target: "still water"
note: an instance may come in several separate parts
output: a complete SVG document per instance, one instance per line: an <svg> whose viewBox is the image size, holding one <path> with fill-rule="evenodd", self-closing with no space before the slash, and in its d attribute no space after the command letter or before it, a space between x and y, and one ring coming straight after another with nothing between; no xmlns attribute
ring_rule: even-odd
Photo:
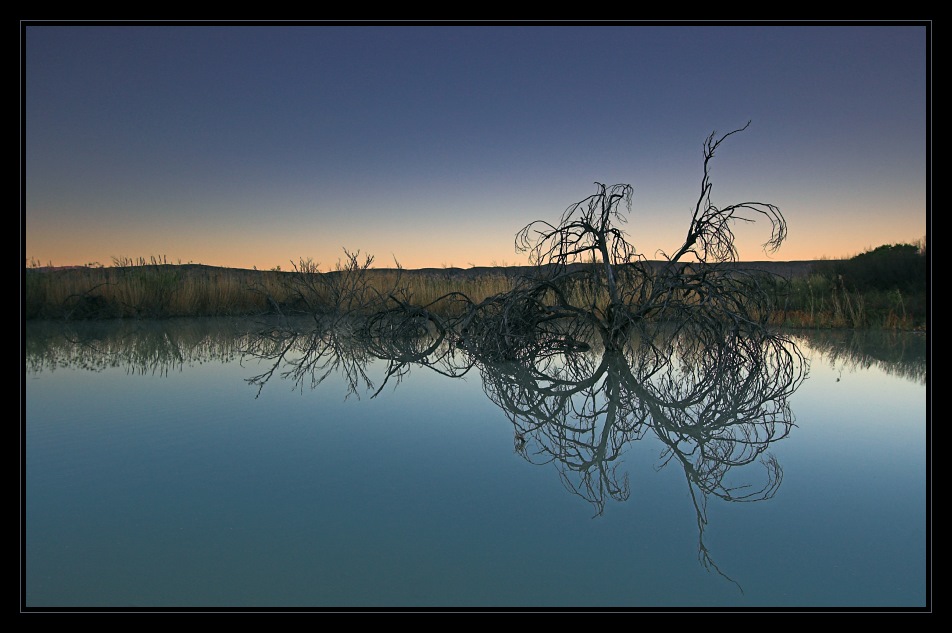
<svg viewBox="0 0 952 633"><path fill-rule="evenodd" d="M613 362L597 357L584 367L602 377L562 396L565 373L527 390L509 369L437 362L394 362L393 356L339 349L308 356L253 337L258 324L204 318L156 323L27 324L24 342L24 608L315 608L736 609L925 609L931 607L929 400L925 336L846 332L790 334L804 356L803 376L789 389L752 401L736 396L739 380L711 387L700 378L689 394L666 382L665 394L614 378ZM725 436L724 416L745 422ZM593 404L610 391L609 406Z"/></svg>

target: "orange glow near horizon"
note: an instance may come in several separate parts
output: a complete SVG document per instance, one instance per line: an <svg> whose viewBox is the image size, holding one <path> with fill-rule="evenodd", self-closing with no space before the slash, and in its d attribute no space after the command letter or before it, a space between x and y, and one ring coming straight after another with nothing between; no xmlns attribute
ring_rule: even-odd
<svg viewBox="0 0 952 633"><path fill-rule="evenodd" d="M115 248L110 244L52 238L46 239L30 239L26 240L25 262L39 265L70 266L96 265L111 266L115 258L149 259L156 257L173 264L191 263L234 268L269 270L278 267L288 271L294 262L309 258L320 264L322 269L331 269L344 254L343 247L316 243L312 249L278 246L259 247L236 241L231 244L200 248L192 246L168 247L172 242L154 239L119 241L125 247ZM366 247L347 247L350 252L360 251L362 260L366 253L374 256L374 268L391 268L398 264L409 269L455 267L525 265L529 262L524 253L516 253L511 242L499 248L489 249L466 245L445 244L441 247L421 248L418 244L388 249L380 240L369 240ZM738 245L742 261L792 261L848 258L884 244L919 243L926 235L898 235L892 240L864 239L855 235L849 244L834 232L799 240L792 238L774 254L765 254L756 243ZM647 254L648 259L660 259Z"/></svg>
<svg viewBox="0 0 952 633"><path fill-rule="evenodd" d="M145 226L112 228L105 222L87 222L79 211L67 215L69 220L57 226L41 212L34 213L24 231L25 265L80 266L94 264L111 266L115 258L149 259L156 257L173 264L192 263L234 268L270 270L279 267L286 271L303 258L318 262L323 270L332 269L346 249L374 255L374 268L391 268L398 264L407 269L529 264L527 255L515 251L514 236L525 220L514 216L508 226L497 226L502 222L479 224L475 212L425 224L404 225L391 218L367 222L378 226L365 227L342 224L331 226L301 220L299 230L289 231L286 224L223 223L218 227L198 216L189 219L190 226L179 228L170 221L152 218ZM910 214L875 214L862 219L858 209L846 208L836 213L814 214L807 220L796 207L785 213L788 223L788 238L776 253L766 254L759 245L769 236L769 227L761 222L735 225L736 243L742 261L793 261L848 258L885 244L918 243L926 238L926 215L919 221L909 222ZM683 240L684 223L637 217L624 227L632 244L648 259L661 259L659 248L671 254Z"/></svg>

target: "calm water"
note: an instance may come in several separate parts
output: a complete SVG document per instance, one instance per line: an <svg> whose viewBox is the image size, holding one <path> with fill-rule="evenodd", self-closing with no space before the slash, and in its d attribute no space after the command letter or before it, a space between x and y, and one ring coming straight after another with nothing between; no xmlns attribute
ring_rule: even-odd
<svg viewBox="0 0 952 633"><path fill-rule="evenodd" d="M835 333L794 338L808 360L806 378L778 402L769 397L752 403L764 424L712 434L700 421L746 416L732 387L673 407L630 385L619 405L603 408L614 428L596 420L590 430L575 419L592 413L584 390L567 399L541 397L507 370L440 363L396 365L364 351L305 357L266 353L240 322L206 319L156 323L28 324L25 337L24 603L27 608L541 608L799 608L922 609L931 606L929 527L929 414L924 336ZM657 419L678 417L678 439ZM734 459L747 442L764 454ZM613 365L596 357L605 380L611 384ZM770 428L771 437L749 436Z"/></svg>

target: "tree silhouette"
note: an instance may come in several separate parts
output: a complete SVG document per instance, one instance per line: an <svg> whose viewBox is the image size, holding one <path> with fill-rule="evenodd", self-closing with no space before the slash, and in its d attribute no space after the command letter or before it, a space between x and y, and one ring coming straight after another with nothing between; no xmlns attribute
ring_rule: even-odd
<svg viewBox="0 0 952 633"><path fill-rule="evenodd" d="M516 234L516 249L527 252L536 272L510 291L475 304L462 320L462 339L465 347L487 359L513 359L540 338L559 339L570 347L579 339L578 333L595 331L607 349L622 349L634 325L647 319L706 325L716 338L735 332L758 332L766 327L771 305L771 287L766 274L731 265L738 259L733 228L736 223L767 219L771 235L763 245L766 251L775 251L787 237L787 225L779 209L773 204L749 201L718 207L711 200L710 162L725 139L748 128L749 124L720 136L713 132L703 144L704 165L701 189L684 243L669 256L662 252L663 262L650 262L632 245L621 228L631 207L633 189L627 184L606 185L596 182L596 193L568 207L556 225L540 219L525 226Z"/></svg>

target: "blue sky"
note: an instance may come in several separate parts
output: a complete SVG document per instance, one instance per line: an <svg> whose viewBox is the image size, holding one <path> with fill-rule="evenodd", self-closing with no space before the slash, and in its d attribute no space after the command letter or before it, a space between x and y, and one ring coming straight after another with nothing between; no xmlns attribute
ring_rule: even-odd
<svg viewBox="0 0 952 633"><path fill-rule="evenodd" d="M751 200L777 204L789 223L789 241L769 257L758 246L770 236L766 224L737 227L742 260L791 260L849 256L882 244L916 241L927 236L930 137L929 48L926 23L691 25L338 25L66 24L36 22L23 27L24 258L57 265L111 263L113 257L165 256L169 261L252 268L287 267L303 257L331 266L346 248L374 254L378 266L434 267L524 263L512 244L515 232L534 219L557 220L567 206L595 192L594 182L632 184L635 198L625 228L638 251L653 259L659 249L672 253L682 242L701 186L703 141L713 130L722 133L752 123L723 144L712 162L713 202L719 206Z"/></svg>

